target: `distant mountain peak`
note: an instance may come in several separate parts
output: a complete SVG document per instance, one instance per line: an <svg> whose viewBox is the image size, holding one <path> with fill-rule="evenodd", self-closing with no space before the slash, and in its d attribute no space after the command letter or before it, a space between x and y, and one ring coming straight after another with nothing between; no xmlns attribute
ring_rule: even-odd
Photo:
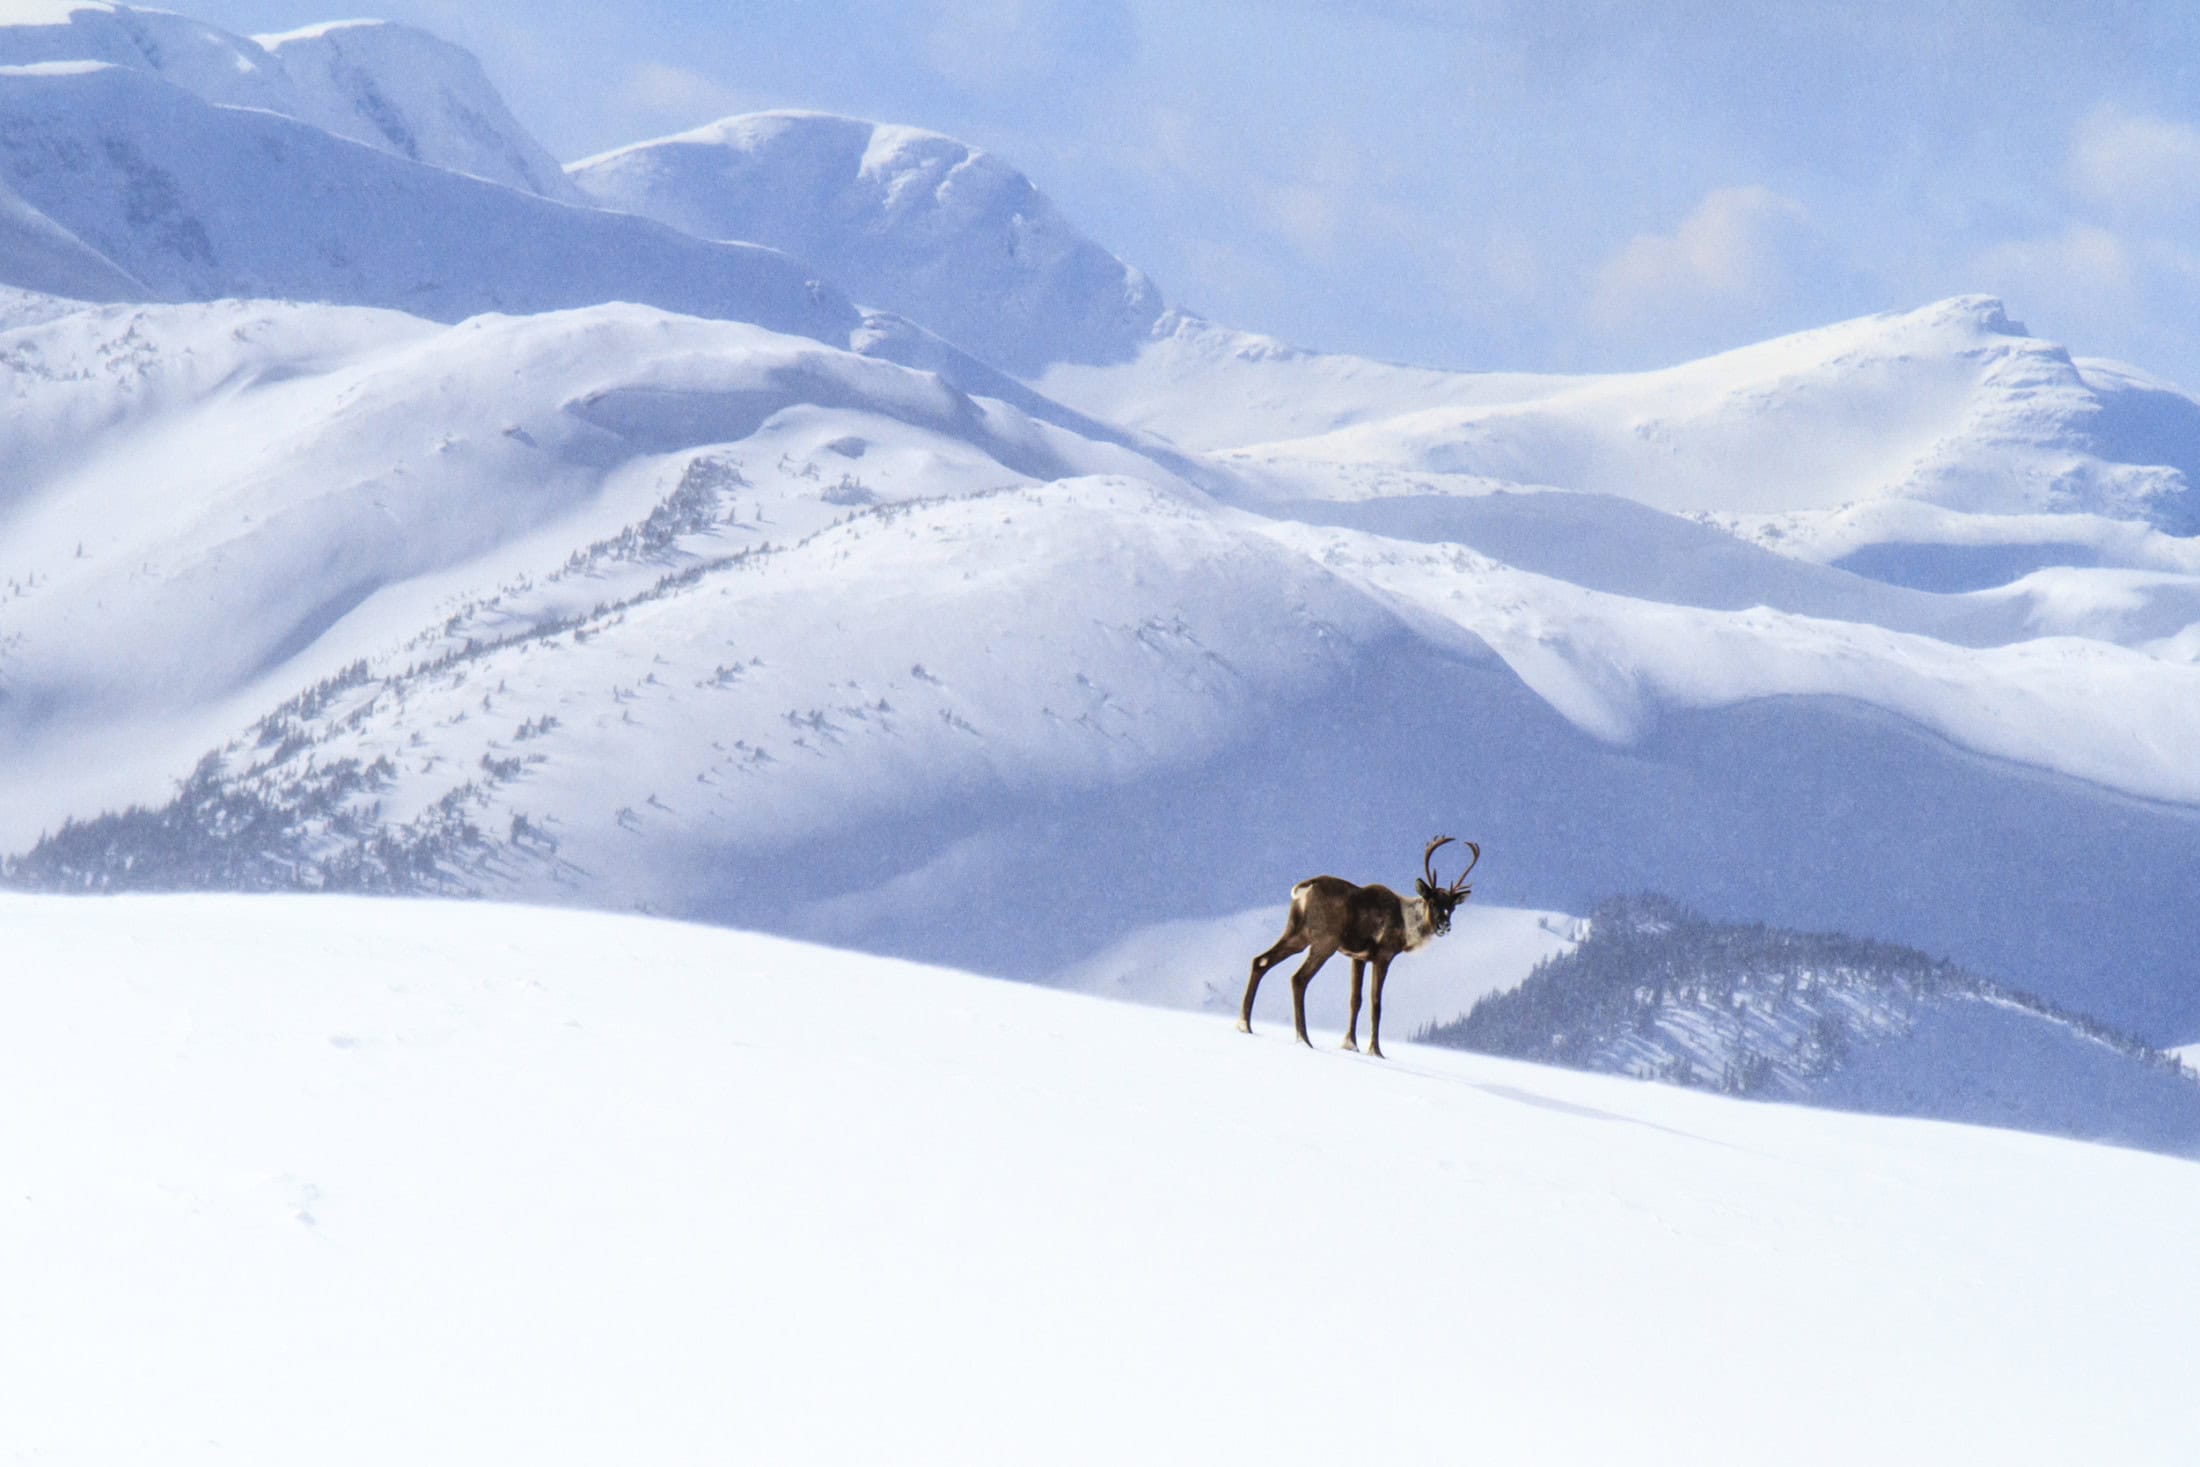
<svg viewBox="0 0 2200 1467"><path fill-rule="evenodd" d="M1147 277L1079 233L1025 175L984 149L927 129L791 109L735 116L665 139L637 144L571 165L569 173L582 190L607 206L649 217L704 238L763 243L810 261L862 302L904 314L975 355L1024 377L1063 361L1101 363L1128 360L1147 339L1164 305Z"/></svg>
<svg viewBox="0 0 2200 1467"><path fill-rule="evenodd" d="M109 64L157 76L211 103L277 112L385 152L570 202L578 200L560 167L512 116L472 54L415 27L383 20L337 21L252 39L175 13L87 0L18 0L0 4L0 65Z"/></svg>
<svg viewBox="0 0 2200 1467"><path fill-rule="evenodd" d="M561 203L408 157L396 146L371 147L277 110L216 105L157 71L124 65L84 74L0 77L0 176L25 202L147 287L146 293L164 299L271 298L382 306L445 321L489 311L536 312L624 299L842 341L861 318L805 266L773 251L697 241L646 220ZM26 285L16 260L0 254L0 281Z"/></svg>
<svg viewBox="0 0 2200 1467"><path fill-rule="evenodd" d="M571 203L580 199L557 163L513 117L471 53L416 27L384 20L354 20L325 23L255 38L297 84L306 104L299 116L336 133L426 162Z"/></svg>
<svg viewBox="0 0 2200 1467"><path fill-rule="evenodd" d="M0 25L10 26L41 27L68 25L77 12L88 11L113 12L121 7L108 0L5 0L0 5Z"/></svg>

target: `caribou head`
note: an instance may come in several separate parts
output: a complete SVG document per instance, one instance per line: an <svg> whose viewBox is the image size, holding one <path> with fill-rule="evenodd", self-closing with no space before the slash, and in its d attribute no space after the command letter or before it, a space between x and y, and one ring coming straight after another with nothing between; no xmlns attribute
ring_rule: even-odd
<svg viewBox="0 0 2200 1467"><path fill-rule="evenodd" d="M1441 847L1452 842L1452 837L1440 836L1430 841L1424 852L1424 877L1415 879L1416 891L1426 910L1429 928L1433 935L1448 934L1453 911L1471 895L1472 888L1467 882L1467 876L1478 862L1481 852L1478 844L1471 841L1463 842L1471 856L1467 865L1451 883L1440 886L1432 864L1434 854Z"/></svg>
<svg viewBox="0 0 2200 1467"><path fill-rule="evenodd" d="M1254 959L1241 1009L1240 1029L1248 1033L1257 989L1266 972L1285 958L1304 950L1308 955L1291 979L1296 1037L1308 1044L1303 997L1314 975L1333 953L1343 951L1352 961L1348 1027L1343 1047L1354 1050L1364 971L1372 963L1374 970L1369 1054L1381 1056L1379 1037L1383 988L1390 964L1400 953L1415 950L1449 930L1454 910L1472 894L1466 879L1482 853L1475 841L1462 842L1471 854L1466 867L1449 884L1441 884L1432 864L1435 853L1453 838L1438 835L1424 849L1424 876L1416 881L1416 897L1407 900L1381 885L1360 886L1332 876L1319 876L1294 886L1286 930L1272 947Z"/></svg>

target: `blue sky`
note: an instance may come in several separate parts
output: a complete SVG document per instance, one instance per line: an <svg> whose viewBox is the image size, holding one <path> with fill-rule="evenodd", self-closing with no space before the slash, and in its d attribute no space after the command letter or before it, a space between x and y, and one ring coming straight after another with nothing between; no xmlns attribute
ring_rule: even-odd
<svg viewBox="0 0 2200 1467"><path fill-rule="evenodd" d="M1615 0L1205 0L756 0L752 3L382 0L379 14L420 24L476 51L523 121L566 160L756 107L802 106L930 126L991 148L1025 169L1085 231L1153 276L1172 303L1303 345L1455 367L1580 369L1650 366L1808 325L1973 290L2003 295L2015 315L2081 354L2116 355L2200 390L2200 8L2170 3L1619 3ZM172 7L235 30L268 30L337 16L314 0L168 0Z"/></svg>

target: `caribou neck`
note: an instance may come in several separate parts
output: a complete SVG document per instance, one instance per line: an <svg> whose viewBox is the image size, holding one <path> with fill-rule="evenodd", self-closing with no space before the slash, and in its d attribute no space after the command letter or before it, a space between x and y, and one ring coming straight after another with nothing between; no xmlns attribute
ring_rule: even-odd
<svg viewBox="0 0 2200 1467"><path fill-rule="evenodd" d="M1433 918L1427 898L1413 897L1400 900L1405 926L1403 951L1415 951L1425 946L1434 935Z"/></svg>

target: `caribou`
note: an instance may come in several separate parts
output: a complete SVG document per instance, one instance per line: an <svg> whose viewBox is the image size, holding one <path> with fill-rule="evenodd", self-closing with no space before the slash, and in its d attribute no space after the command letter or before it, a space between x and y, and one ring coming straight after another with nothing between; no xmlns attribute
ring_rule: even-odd
<svg viewBox="0 0 2200 1467"><path fill-rule="evenodd" d="M1390 963L1401 953L1415 951L1449 930L1454 909L1472 894L1466 879L1481 856L1479 844L1462 842L1471 854L1467 865L1450 884L1440 884L1432 864L1435 853L1453 838L1438 835L1424 849L1424 878L1415 880L1416 898L1405 899L1382 885L1360 886L1333 876L1318 876L1295 885L1285 931L1274 945L1253 959L1237 1029L1249 1034L1256 993L1267 970L1302 950L1308 956L1290 979L1297 1039L1310 1047L1305 1018L1305 993L1315 975L1334 953L1343 952L1352 961L1347 1032L1341 1047L1357 1052L1356 1032L1365 969L1374 966L1369 1055L1382 1058L1379 1038L1384 983Z"/></svg>

